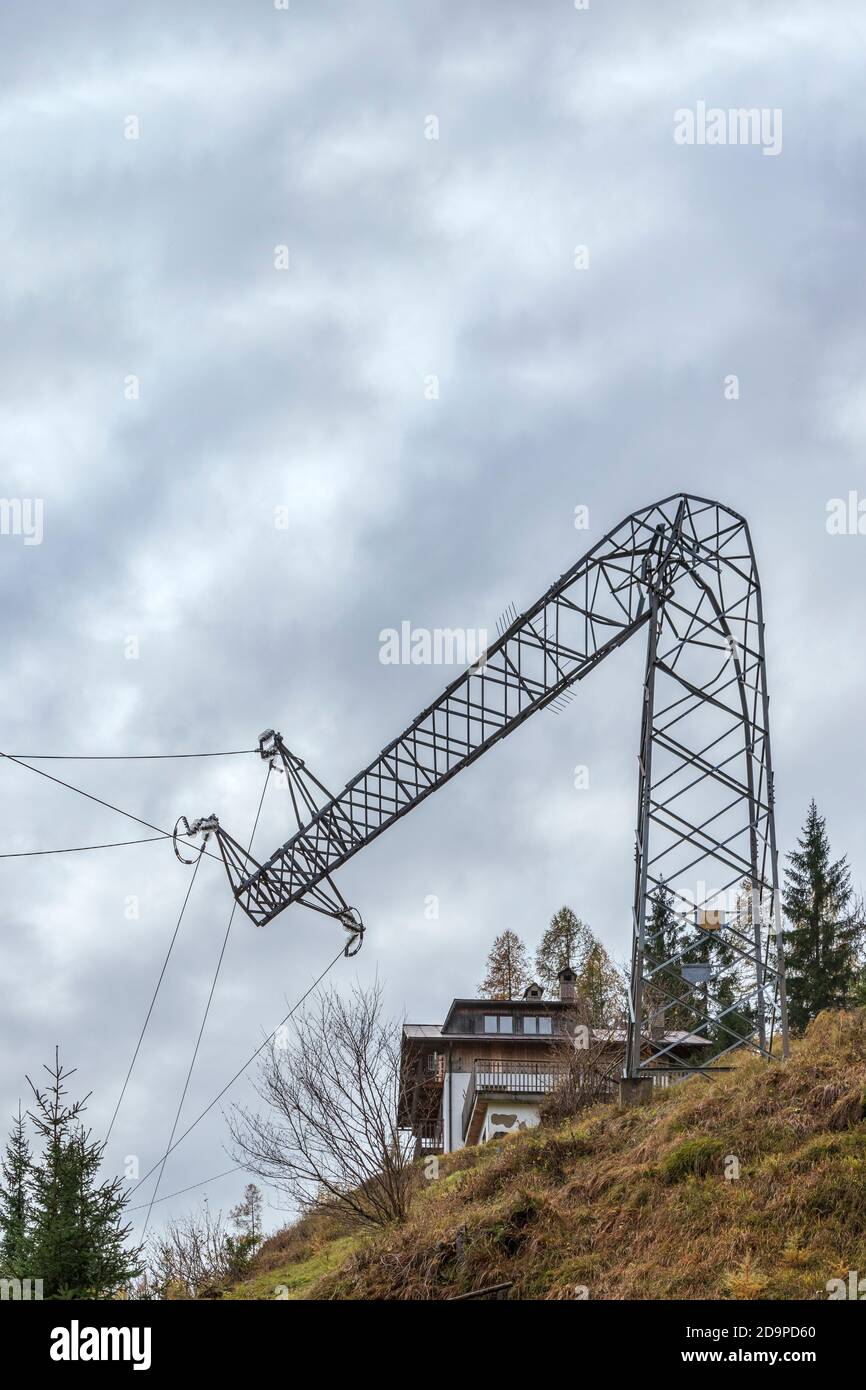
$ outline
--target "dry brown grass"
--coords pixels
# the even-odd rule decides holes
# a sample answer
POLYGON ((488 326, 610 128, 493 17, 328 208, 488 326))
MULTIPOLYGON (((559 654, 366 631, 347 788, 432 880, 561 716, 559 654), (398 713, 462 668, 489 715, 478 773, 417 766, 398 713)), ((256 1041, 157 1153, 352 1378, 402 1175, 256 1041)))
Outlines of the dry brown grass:
MULTIPOLYGON (((695 1078, 661 1095, 652 1106, 628 1111, 602 1106, 557 1129, 528 1131, 493 1145, 440 1159, 440 1176, 419 1190, 405 1226, 364 1239, 340 1268, 320 1279, 309 1296, 332 1298, 440 1299, 510 1279, 515 1298, 580 1298, 585 1287, 591 1299, 742 1298, 804 1299, 826 1297, 826 1281, 866 1265, 866 1013, 821 1015, 784 1066, 746 1058, 710 1084, 695 1078), (732 1156, 739 1162, 739 1178, 724 1177, 732 1156)), ((280 1261, 291 1256, 291 1247, 281 1246, 280 1261)))

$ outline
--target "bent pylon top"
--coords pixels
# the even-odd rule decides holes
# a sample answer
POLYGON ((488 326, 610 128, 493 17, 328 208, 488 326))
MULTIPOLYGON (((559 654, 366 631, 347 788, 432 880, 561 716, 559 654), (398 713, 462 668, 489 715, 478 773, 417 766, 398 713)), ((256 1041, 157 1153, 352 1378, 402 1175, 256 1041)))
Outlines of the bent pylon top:
MULTIPOLYGON (((647 929, 661 894, 669 895, 673 911, 700 933, 709 907, 734 893, 748 900, 748 921, 725 917, 725 951, 733 955, 732 1002, 719 1026, 740 1041, 746 1006, 738 986, 745 960, 755 977, 747 1008, 763 1051, 770 1051, 780 980, 775 961, 779 910, 761 592, 748 525, 740 515, 719 502, 682 493, 637 510, 604 536, 532 606, 513 620, 479 662, 460 675, 336 796, 328 793, 281 744, 268 747, 309 796, 294 799, 299 830, 261 864, 220 827, 215 831, 233 893, 253 923, 263 926, 292 903, 304 903, 345 920, 346 907, 330 876, 359 850, 539 710, 553 704, 638 631, 646 629, 648 644, 640 753, 631 1009, 645 1015, 648 989, 658 1015, 682 1015, 677 989, 686 965, 697 982, 710 949, 703 937, 678 959, 647 962, 647 929)), ((637 1075, 643 1063, 639 1028, 629 1067, 637 1075)))

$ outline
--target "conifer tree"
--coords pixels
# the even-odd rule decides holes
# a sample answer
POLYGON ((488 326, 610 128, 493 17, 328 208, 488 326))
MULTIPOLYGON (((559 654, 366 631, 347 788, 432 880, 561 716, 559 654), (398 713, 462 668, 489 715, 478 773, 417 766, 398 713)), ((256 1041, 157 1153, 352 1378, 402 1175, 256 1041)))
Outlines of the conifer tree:
POLYGON ((650 913, 645 930, 644 955, 644 975, 651 978, 644 990, 645 1003, 655 1025, 667 1029, 688 1030, 694 1021, 691 1009, 682 1001, 688 992, 682 977, 682 964, 688 959, 687 938, 680 919, 674 909, 672 891, 662 878, 650 896, 650 913))
POLYGON ((106 1296, 120 1289, 141 1271, 140 1251, 124 1247, 132 1226, 120 1224, 127 1199, 120 1178, 98 1180, 105 1145, 92 1140, 80 1119, 89 1097, 69 1103, 65 1084, 75 1071, 65 1071, 56 1050, 54 1067, 45 1067, 49 1082, 42 1090, 28 1079, 35 1103, 28 1115, 42 1148, 31 1167, 32 1220, 30 1236, 30 1256, 35 1273, 44 1281, 45 1297, 69 1299, 106 1296))
POLYGON ((243 1201, 230 1210, 229 1216, 242 1237, 248 1237, 255 1245, 261 1239, 262 1229, 262 1214, 263 1200, 261 1191, 255 1183, 249 1183, 245 1186, 243 1201))
POLYGON ((558 986, 558 975, 563 968, 569 967, 579 974, 585 965, 588 956, 596 942, 590 928, 579 919, 570 907, 564 905, 553 916, 536 951, 535 968, 537 981, 550 993, 555 993, 558 986))
POLYGON ((612 1025, 620 1021, 625 1011, 625 991, 623 978, 602 944, 595 939, 575 980, 576 994, 583 1004, 587 1015, 586 1021, 593 1029, 612 1025))
POLYGON ((31 1177, 31 1155, 20 1104, 2 1161, 2 1183, 0 1187, 0 1277, 24 1278, 33 1273, 29 1268, 29 1201, 31 1177))
POLYGON ((858 972, 858 953, 865 929, 861 915, 848 909, 853 894, 847 858, 832 860, 825 818, 820 815, 813 798, 796 850, 789 853, 783 897, 784 911, 791 925, 784 938, 790 1025, 800 1031, 820 1010, 847 1007, 855 998, 858 972))
POLYGON ((715 1020, 708 1031, 715 1046, 705 1055, 710 1056, 736 1044, 737 1038, 749 1038, 755 1029, 755 1011, 749 1002, 740 1002, 755 989, 755 969, 752 956, 753 942, 752 882, 745 877, 739 887, 734 918, 729 935, 724 929, 706 937, 706 957, 712 968, 712 978, 708 986, 708 997, 715 1020), (747 960, 739 952, 749 953, 747 960))
POLYGON ((525 945, 516 933, 508 929, 496 937, 488 957, 485 978, 478 987, 479 996, 493 999, 505 1000, 519 997, 531 981, 529 960, 525 945))

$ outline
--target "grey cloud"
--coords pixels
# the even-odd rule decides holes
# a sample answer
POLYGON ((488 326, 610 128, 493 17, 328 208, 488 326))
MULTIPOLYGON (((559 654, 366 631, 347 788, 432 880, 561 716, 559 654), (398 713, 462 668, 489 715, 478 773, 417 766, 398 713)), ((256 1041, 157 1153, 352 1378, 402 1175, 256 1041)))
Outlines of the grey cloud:
MULTIPOLYGON (((528 605, 600 535, 634 508, 680 488, 723 499, 752 522, 765 593, 782 846, 790 845, 813 793, 862 879, 866 826, 851 753, 862 702, 864 538, 826 535, 825 501, 862 485, 864 435, 861 81, 851 53, 862 22, 853 3, 603 7, 293 3, 288 15, 230 3, 3 7, 4 266, 0 389, 5 494, 45 497, 45 543, 0 537, 5 642, 0 684, 3 747, 14 752, 166 751, 251 746, 262 727, 276 725, 326 782, 338 788, 447 683, 447 670, 380 665, 377 634, 388 625, 488 626, 509 601, 528 605), (673 111, 698 101, 783 107, 784 153, 675 146, 673 111), (123 141, 123 118, 140 114, 141 140, 123 141), (291 246, 291 271, 272 269, 277 243, 291 246), (141 376, 141 400, 123 400, 126 374, 141 376), (590 245, 590 270, 573 270, 574 245, 590 245), (740 401, 723 400, 722 380, 739 374, 740 401), (573 529, 576 504, 590 506, 590 531, 573 529), (440 376, 440 400, 424 400, 426 374, 440 376), (439 142, 423 139, 426 115, 440 117, 439 142), (122 655, 128 634, 142 643, 138 662, 122 655)), ((347 866, 341 885, 371 924, 364 952, 336 978, 384 976, 392 1009, 429 1022, 478 980, 489 938, 506 923, 534 941, 560 902, 570 901, 620 957, 627 949, 641 652, 625 650, 597 673, 562 716, 542 715, 347 866), (591 792, 571 790, 575 763, 591 766, 591 792), (440 896, 439 922, 423 919, 424 895, 440 896)), ((89 1090, 97 1129, 110 1116, 188 880, 164 844, 87 855, 3 862, 6 1019, 0 1079, 3 1114, 57 1040, 89 1090), (139 920, 123 917, 129 896, 139 897, 139 920)), ((209 1100, 337 949, 331 927, 297 908, 260 933, 237 918, 185 1112, 187 1121, 209 1100)), ((219 865, 205 865, 110 1151, 113 1164, 136 1152, 148 1167, 166 1139, 231 904, 219 865)), ((159 825, 213 809, 240 839, 252 823, 264 771, 254 758, 215 763, 44 765, 159 825)), ((6 764, 0 850, 134 837, 133 824, 6 764)), ((227 1167, 218 1109, 171 1157, 162 1190, 169 1193, 227 1167)), ((287 806, 270 793, 256 845, 273 849, 289 832, 287 806)), ((240 1185, 227 1178, 210 1195, 228 1205, 240 1185)))

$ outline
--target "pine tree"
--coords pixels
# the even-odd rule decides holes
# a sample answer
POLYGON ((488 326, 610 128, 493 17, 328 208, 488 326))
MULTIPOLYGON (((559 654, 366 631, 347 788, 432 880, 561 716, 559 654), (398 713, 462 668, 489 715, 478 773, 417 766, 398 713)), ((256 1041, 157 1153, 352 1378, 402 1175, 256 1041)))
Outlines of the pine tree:
POLYGON ((514 931, 507 929, 496 937, 488 957, 485 978, 478 988, 479 996, 494 999, 512 999, 518 997, 531 981, 529 960, 525 945, 514 931))
POLYGON ((2 1161, 2 1184, 0 1188, 0 1277, 24 1278, 30 1274, 29 1205, 31 1170, 31 1155, 20 1105, 2 1161))
POLYGON ((120 1224, 127 1199, 120 1178, 98 1181, 105 1145, 92 1140, 80 1121, 88 1098, 68 1103, 66 1083, 74 1071, 64 1071, 56 1050, 54 1068, 45 1067, 50 1082, 41 1090, 28 1079, 34 1098, 34 1107, 28 1114, 42 1147, 32 1166, 32 1211, 31 1262, 44 1282, 45 1296, 56 1298, 102 1297, 118 1290, 141 1272, 140 1252, 124 1248, 131 1226, 120 1224))
POLYGON ((570 907, 564 905, 553 916, 536 952, 535 962, 536 978, 551 994, 557 991, 559 971, 570 966, 578 975, 584 967, 588 956, 596 942, 590 928, 579 919, 570 907))
POLYGON ((820 1010, 846 1007, 855 997, 858 971, 858 952, 865 930, 859 913, 849 911, 852 889, 846 857, 832 861, 825 818, 820 815, 813 798, 797 848, 788 854, 783 897, 784 910, 791 926, 784 939, 790 1022, 792 1029, 801 1030, 820 1010))

